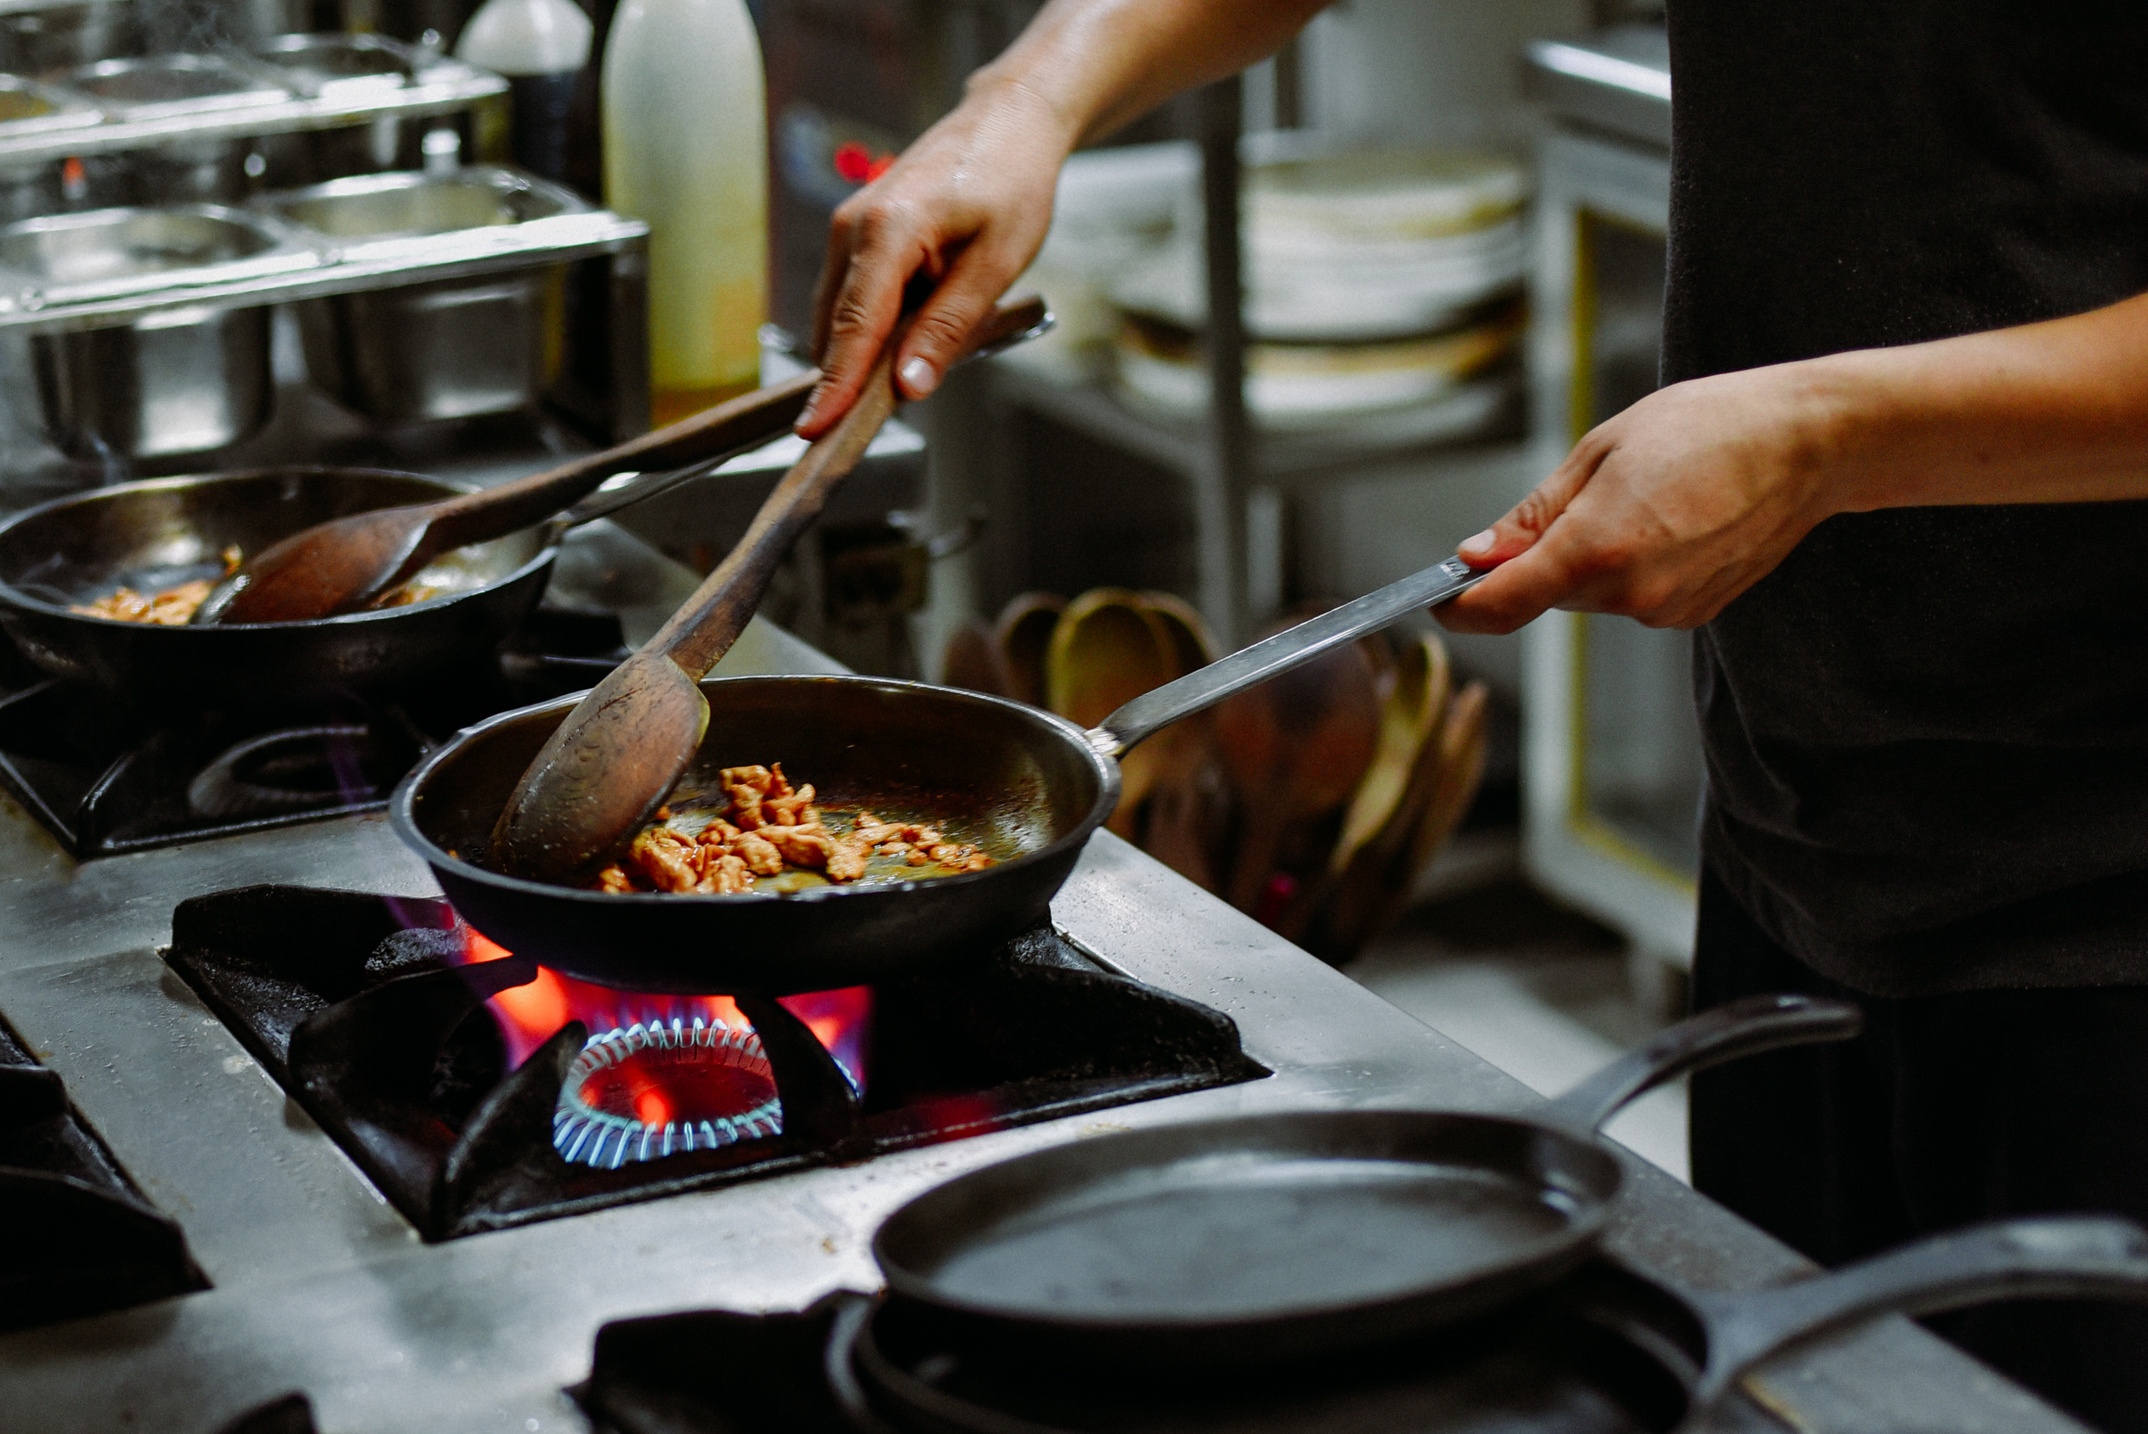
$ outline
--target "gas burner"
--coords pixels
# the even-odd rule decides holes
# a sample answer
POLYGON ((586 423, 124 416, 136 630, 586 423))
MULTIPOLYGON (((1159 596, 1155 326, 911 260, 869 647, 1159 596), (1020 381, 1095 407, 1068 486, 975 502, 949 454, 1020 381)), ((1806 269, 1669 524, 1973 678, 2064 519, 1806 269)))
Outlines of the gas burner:
POLYGON ((782 1114, 772 1069, 756 1033, 696 1016, 689 1025, 683 1017, 637 1024, 594 1036, 567 1070, 554 1119, 554 1145, 564 1159, 604 1169, 781 1134, 782 1114))

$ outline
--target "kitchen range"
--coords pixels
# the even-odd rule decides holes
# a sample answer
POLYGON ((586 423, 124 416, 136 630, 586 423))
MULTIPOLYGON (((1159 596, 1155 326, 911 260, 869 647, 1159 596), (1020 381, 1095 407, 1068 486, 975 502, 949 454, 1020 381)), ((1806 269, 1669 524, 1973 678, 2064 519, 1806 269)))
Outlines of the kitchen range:
MULTIPOLYGON (((372 807, 401 762, 333 723, 144 774, 153 818, 53 796, 67 780, 11 739, 4 817, 0 1197, 13 1249, 0 1358, 0 1427, 54 1430, 814 1429, 835 1405, 812 1352, 843 1305, 816 1301, 881 1283, 868 1245, 885 1216, 920 1193, 1005 1158, 1207 1116, 1442 1107, 1524 1114, 1540 1104, 1525 1088, 1109 835, 1098 833, 1052 907, 1052 924, 967 963, 877 986, 773 1001, 608 992, 508 957, 454 922, 425 870, 372 807), (192 812, 198 832, 159 824, 192 812)), ((1781 1360, 1715 1416, 1722 1428, 2032 1430, 2075 1427, 1913 1326, 1889 1320, 1781 1360)), ((571 686, 649 631, 692 587, 692 574, 601 521, 568 540, 539 629, 515 640, 471 700, 512 701, 571 686)), ((1760 1285, 1798 1273, 1797 1259, 1640 1161, 1624 1156, 1626 1185, 1605 1241, 1608 1260, 1700 1288, 1760 1285)), ((758 622, 726 658, 721 674, 829 671, 826 658, 758 622)))

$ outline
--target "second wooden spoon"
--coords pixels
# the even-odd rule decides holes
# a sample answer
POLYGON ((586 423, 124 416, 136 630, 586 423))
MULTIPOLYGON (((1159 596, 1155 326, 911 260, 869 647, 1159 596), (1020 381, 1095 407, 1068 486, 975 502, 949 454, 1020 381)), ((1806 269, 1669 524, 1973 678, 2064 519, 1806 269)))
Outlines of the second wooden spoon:
MULTIPOLYGON (((816 441, 773 490, 734 549, 662 628, 587 695, 541 748, 507 803, 491 835, 491 866, 510 875, 564 883, 582 877, 646 825, 696 753, 707 726, 709 707, 697 683, 728 650, 759 606, 780 561, 815 519, 897 406, 891 364, 907 325, 890 338, 857 400, 835 427, 816 441)), ((1037 333, 1050 321, 1040 300, 1004 302, 978 331, 980 348, 1011 334, 1037 333)))

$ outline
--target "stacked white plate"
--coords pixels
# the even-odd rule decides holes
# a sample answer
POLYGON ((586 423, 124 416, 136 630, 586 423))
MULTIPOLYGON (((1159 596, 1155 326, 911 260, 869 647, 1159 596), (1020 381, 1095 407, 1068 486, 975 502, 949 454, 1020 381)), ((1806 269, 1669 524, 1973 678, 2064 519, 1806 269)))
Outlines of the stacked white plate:
MULTIPOLYGON (((1313 428, 1451 399, 1489 419, 1508 385, 1485 377, 1513 353, 1522 329, 1518 298, 1526 260, 1526 177, 1519 166, 1497 157, 1421 151, 1380 151, 1288 157, 1249 167, 1243 215, 1249 407, 1264 427, 1313 428)), ((1117 341, 1119 383, 1132 401, 1172 416, 1195 416, 1206 404, 1195 336, 1206 322, 1198 208, 1181 215, 1170 241, 1124 271, 1110 295, 1125 317, 1117 341)))

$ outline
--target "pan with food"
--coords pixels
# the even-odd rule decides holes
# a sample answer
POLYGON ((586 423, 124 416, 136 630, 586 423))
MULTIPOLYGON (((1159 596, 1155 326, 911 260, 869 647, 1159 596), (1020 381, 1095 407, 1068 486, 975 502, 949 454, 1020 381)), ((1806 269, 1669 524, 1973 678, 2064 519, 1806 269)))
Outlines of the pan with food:
POLYGON ((666 799, 673 812, 725 793, 724 769, 780 763, 796 782, 811 782, 823 812, 840 812, 835 834, 854 837, 857 813, 924 826, 991 859, 981 869, 919 871, 905 864, 857 880, 725 893, 695 884, 667 890, 603 890, 601 868, 632 856, 627 844, 560 883, 503 873, 490 848, 497 819, 537 753, 579 704, 575 696, 505 714, 466 730, 411 772, 390 805, 397 831, 428 863, 451 901, 472 927, 506 948, 579 978, 625 989, 777 995, 868 983, 933 963, 957 963, 1041 921, 1092 832, 1113 811, 1121 786, 1116 756, 1171 723, 1421 608, 1451 599, 1481 576, 1452 558, 1128 702, 1092 729, 1006 699, 922 684, 867 678, 802 677, 707 679, 698 684, 709 714, 692 762, 666 799))
POLYGON ((442 554, 375 608, 326 619, 258 624, 188 625, 191 609, 239 558, 316 523, 350 513, 456 496, 468 490, 439 480, 378 470, 302 467, 116 484, 45 503, 0 522, 0 626, 38 668, 143 701, 221 704, 383 690, 426 678, 487 651, 511 633, 540 598, 565 531, 706 470, 727 453, 677 471, 651 475, 586 500, 545 527, 527 529, 442 554))

